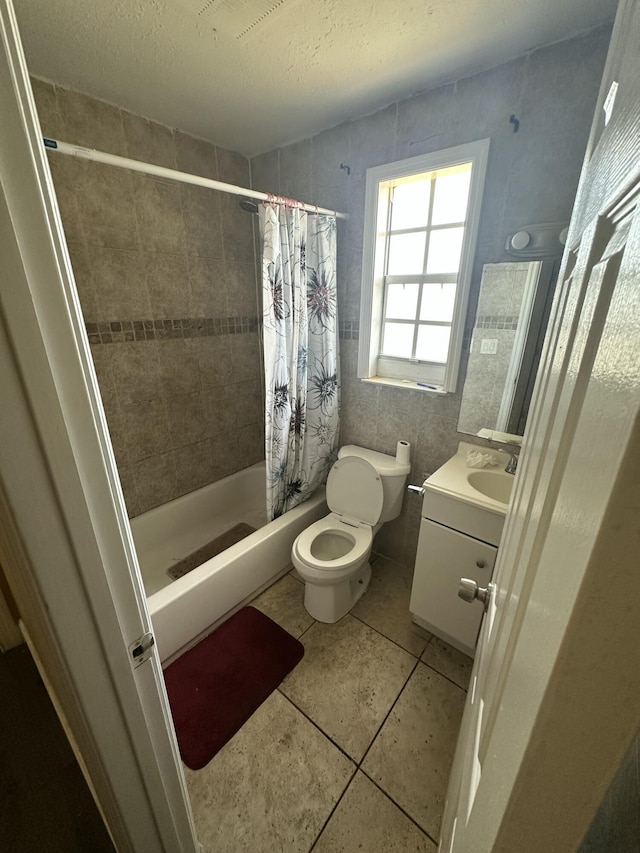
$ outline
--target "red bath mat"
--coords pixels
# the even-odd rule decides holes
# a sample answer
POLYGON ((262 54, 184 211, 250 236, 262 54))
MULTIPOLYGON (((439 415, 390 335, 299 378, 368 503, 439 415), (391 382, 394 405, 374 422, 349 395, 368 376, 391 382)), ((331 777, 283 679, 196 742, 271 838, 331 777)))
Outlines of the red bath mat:
POLYGON ((250 606, 242 609, 168 667, 164 675, 182 759, 189 768, 196 770, 205 766, 246 721, 304 656, 303 645, 261 612, 250 606))

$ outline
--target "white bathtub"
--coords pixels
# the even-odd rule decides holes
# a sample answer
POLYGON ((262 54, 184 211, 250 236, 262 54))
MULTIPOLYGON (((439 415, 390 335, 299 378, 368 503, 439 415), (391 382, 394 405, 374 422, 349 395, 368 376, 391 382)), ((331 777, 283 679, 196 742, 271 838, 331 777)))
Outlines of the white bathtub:
POLYGON ((292 542, 301 531, 328 512, 323 486, 306 502, 270 523, 266 523, 265 496, 265 464, 259 464, 151 510, 133 519, 131 524, 146 591, 157 646, 163 663, 168 663, 180 652, 211 631, 215 626, 273 582, 289 568, 292 542), (171 566, 241 521, 256 528, 255 532, 177 580, 171 580, 166 573, 171 566))

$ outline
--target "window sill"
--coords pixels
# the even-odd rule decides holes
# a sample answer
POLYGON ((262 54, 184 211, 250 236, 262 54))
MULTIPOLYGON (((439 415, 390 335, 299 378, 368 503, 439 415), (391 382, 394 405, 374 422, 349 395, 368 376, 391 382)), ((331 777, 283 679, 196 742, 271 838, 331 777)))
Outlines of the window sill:
POLYGON ((378 376, 374 376, 369 378, 359 377, 359 381, 370 383, 426 393, 432 396, 443 396, 449 393, 442 386, 432 385, 428 383, 422 384, 412 380, 405 380, 378 376))

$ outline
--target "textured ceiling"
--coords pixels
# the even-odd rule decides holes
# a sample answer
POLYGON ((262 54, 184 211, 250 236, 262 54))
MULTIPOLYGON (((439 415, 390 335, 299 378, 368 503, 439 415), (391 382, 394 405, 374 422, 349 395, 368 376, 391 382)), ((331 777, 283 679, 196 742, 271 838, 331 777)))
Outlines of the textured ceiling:
POLYGON ((561 40, 613 19, 617 0, 102 0, 100 0, 14 0, 30 72, 250 156, 308 136, 346 119, 361 116, 414 93, 505 61, 534 47, 561 40))

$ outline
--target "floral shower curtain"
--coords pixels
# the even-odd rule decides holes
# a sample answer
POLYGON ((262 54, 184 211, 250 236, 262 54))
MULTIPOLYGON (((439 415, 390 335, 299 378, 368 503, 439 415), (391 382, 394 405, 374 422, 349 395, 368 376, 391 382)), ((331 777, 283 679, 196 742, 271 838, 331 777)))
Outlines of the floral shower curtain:
POLYGON ((266 401, 265 442, 267 478, 267 516, 272 520, 307 499, 326 478, 337 452, 339 425, 339 382, 336 296, 336 217, 309 213, 297 207, 268 202, 261 205, 260 220, 263 248, 263 321, 266 401))

